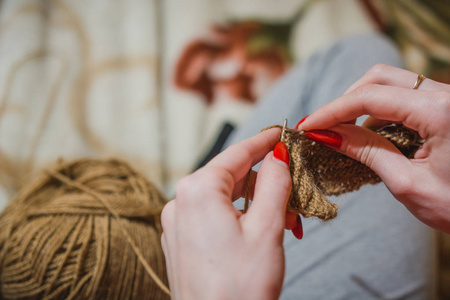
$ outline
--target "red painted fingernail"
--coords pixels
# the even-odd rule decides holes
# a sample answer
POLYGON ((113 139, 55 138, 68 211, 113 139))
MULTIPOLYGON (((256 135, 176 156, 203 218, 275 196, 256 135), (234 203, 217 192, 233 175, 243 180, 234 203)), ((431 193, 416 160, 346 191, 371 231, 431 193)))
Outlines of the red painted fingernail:
POLYGON ((300 124, 304 122, 309 115, 306 116, 298 122, 295 128, 296 129, 298 129, 300 124))
POLYGON ((342 136, 339 134, 335 132, 327 130, 311 130, 306 132, 305 131, 305 136, 318 143, 334 148, 340 148, 342 144, 342 136))
POLYGON ((292 232, 295 237, 300 240, 303 236, 303 231, 302 222, 300 216, 301 215, 297 215, 296 222, 297 222, 297 226, 292 229, 292 232))
POLYGON ((288 149, 284 143, 285 142, 279 142, 277 143, 274 148, 273 157, 284 162, 285 163, 289 166, 290 161, 288 149))
POLYGON ((296 225, 296 217, 297 215, 293 213, 286 211, 285 216, 285 225, 286 223, 285 229, 288 230, 292 230, 296 225))

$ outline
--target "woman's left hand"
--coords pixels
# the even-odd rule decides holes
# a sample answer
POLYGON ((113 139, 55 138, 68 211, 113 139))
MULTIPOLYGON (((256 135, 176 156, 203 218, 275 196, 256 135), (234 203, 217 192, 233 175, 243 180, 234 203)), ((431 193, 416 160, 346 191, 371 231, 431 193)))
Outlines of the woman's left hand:
POLYGON ((173 299, 277 299, 281 292, 285 265, 284 258, 283 239, 285 224, 286 205, 290 194, 291 182, 288 164, 288 153, 284 144, 279 145, 274 158, 272 150, 279 139, 280 133, 279 129, 271 129, 230 147, 201 169, 181 180, 177 186, 175 199, 167 204, 162 213, 162 224, 164 232, 162 236, 162 244, 165 255, 171 292, 173 299), (248 169, 263 159, 262 164, 252 185, 252 204, 246 215, 233 207, 232 202, 244 193, 248 169))

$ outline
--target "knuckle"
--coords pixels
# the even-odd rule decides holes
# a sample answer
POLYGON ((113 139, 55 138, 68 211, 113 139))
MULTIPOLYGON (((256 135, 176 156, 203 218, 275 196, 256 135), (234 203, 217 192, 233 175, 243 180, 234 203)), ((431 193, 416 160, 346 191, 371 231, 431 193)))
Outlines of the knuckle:
MULTIPOLYGON (((240 154, 238 155, 242 157, 242 161, 252 161, 252 155, 249 149, 249 147, 243 146, 243 144, 234 144, 227 149, 229 149, 231 153, 238 153, 240 154)), ((244 143, 247 143, 250 141, 244 141, 244 143)), ((248 144, 245 144, 246 145, 248 144)))
POLYGON ((436 117, 434 117, 434 123, 437 124, 449 124, 450 122, 450 118, 448 117, 450 114, 450 92, 446 91, 436 91, 438 92, 434 92, 429 104, 431 108, 432 106, 435 113, 432 114, 436 117))
POLYGON ((234 186, 234 180, 231 174, 223 168, 219 167, 207 166, 190 175, 181 179, 177 184, 176 189, 176 199, 180 208, 190 204, 198 202, 205 198, 205 194, 210 194, 217 192, 224 194, 230 194, 234 186))
POLYGON ((408 176, 400 176, 396 177, 395 181, 391 183, 390 189, 397 199, 401 199, 408 198, 408 196, 414 193, 415 187, 416 186, 412 178, 408 176))
POLYGON ((450 92, 446 91, 439 91, 436 96, 437 104, 439 107, 440 108, 439 111, 442 111, 447 117, 450 112, 450 92))
POLYGON ((190 191, 191 186, 193 181, 192 179, 192 175, 189 175, 179 180, 176 185, 176 195, 184 194, 190 191))
POLYGON ((376 63, 371 69, 372 72, 383 74, 384 73, 389 69, 393 68, 392 67, 386 64, 382 63, 376 63))
POLYGON ((378 63, 370 68, 367 72, 366 75, 371 78, 379 78, 383 76, 388 70, 386 70, 390 68, 388 65, 380 63, 378 63))
POLYGON ((382 141, 383 143, 382 138, 377 136, 377 137, 369 139, 366 140, 364 144, 360 147, 356 153, 356 159, 370 168, 373 169, 374 165, 378 159, 379 157, 382 141))
POLYGON ((231 190, 234 186, 234 178, 229 172, 222 168, 216 167, 209 167, 204 170, 206 176, 205 177, 208 181, 208 185, 212 188, 218 190, 218 191, 226 193, 231 190))
POLYGON ((368 83, 362 85, 356 89, 355 88, 354 94, 356 100, 361 102, 362 108, 365 113, 368 113, 373 105, 374 105, 374 101, 376 93, 376 87, 379 85, 372 83, 368 83))
POLYGON ((371 100, 371 94, 373 91, 375 87, 375 84, 373 83, 368 83, 362 85, 355 90, 356 96, 360 99, 366 102, 371 100))
POLYGON ((176 190, 176 200, 180 206, 184 206, 186 202, 190 202, 194 201, 201 195, 205 185, 203 176, 199 176, 198 172, 190 175, 183 178, 177 183, 176 190))

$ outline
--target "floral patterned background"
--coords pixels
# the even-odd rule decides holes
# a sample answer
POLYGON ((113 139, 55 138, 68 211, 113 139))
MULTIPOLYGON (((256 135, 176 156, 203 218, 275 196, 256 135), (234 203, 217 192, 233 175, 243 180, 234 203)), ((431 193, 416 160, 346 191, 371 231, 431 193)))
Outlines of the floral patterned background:
MULTIPOLYGON (((318 5, 318 1, 304 1, 299 7, 296 14, 288 20, 275 22, 259 19, 248 19, 211 24, 207 34, 191 41, 184 49, 177 62, 174 79, 175 85, 180 89, 197 93, 208 105, 221 101, 238 101, 255 103, 289 67, 296 59, 290 48, 295 27, 314 5, 318 5)), ((360 9, 364 11, 377 30, 392 38, 404 55, 405 61, 409 69, 439 81, 450 82, 450 1, 384 1, 362 0, 360 9)))

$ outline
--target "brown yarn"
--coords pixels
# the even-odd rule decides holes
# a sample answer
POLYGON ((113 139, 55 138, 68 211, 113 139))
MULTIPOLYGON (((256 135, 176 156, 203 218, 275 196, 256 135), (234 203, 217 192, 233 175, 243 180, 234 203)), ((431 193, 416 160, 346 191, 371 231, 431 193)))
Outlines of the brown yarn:
MULTIPOLYGON (((330 220, 337 216, 338 206, 334 203, 330 203, 325 196, 338 195, 357 190, 364 184, 375 184, 381 181, 380 177, 364 164, 337 152, 327 147, 314 142, 305 136, 303 131, 286 129, 281 139, 286 145, 290 154, 290 169, 292 181, 292 190, 286 210, 296 214, 301 214, 305 217, 315 216, 323 220, 330 220)), ((390 125, 375 131, 392 142, 407 158, 412 158, 422 142, 417 132, 401 125, 390 125)), ((282 126, 276 125, 265 129, 276 127, 282 128, 282 126)), ((248 198, 246 197, 246 206, 248 206, 248 198)))
POLYGON ((62 163, 57 167, 44 173, 34 182, 22 189, 0 216, 0 299, 168 299, 167 277, 164 257, 160 244, 162 229, 160 223, 160 212, 167 201, 152 184, 122 161, 109 159, 105 161, 85 159, 67 163, 62 163))

